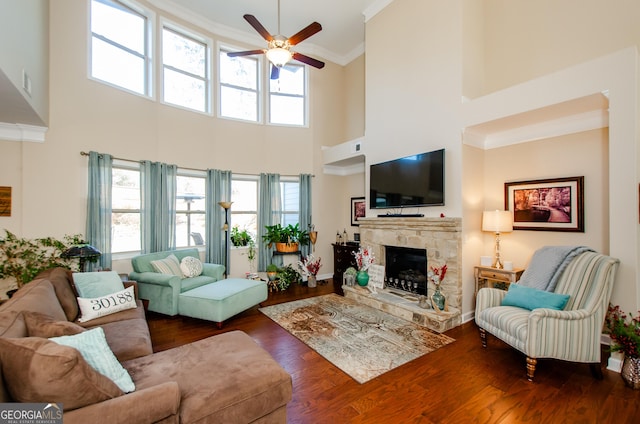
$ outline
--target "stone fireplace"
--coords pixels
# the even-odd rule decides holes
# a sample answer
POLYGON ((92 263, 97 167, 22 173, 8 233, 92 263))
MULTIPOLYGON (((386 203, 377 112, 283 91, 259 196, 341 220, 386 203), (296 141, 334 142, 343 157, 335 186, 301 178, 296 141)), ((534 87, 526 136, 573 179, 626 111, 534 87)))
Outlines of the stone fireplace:
MULTIPOLYGON (((446 263, 448 268, 446 276, 441 288, 451 307, 460 308, 462 299, 461 264, 461 218, 387 218, 363 218, 359 219, 360 229, 361 245, 369 247, 373 251, 376 258, 376 263, 386 267, 385 246, 394 246, 419 249, 426 249, 427 261, 428 266, 441 266, 446 263)), ((431 294, 435 288, 430 282, 428 290, 431 294)))
MULTIPOLYGON (((462 284, 461 279, 461 218, 387 217, 359 218, 361 246, 369 247, 375 256, 377 264, 384 266, 386 278, 393 278, 393 283, 385 282, 385 290, 374 294, 365 289, 346 287, 345 295, 372 306, 440 332, 453 328, 461 323, 462 284), (413 279, 420 279, 416 272, 412 272, 412 281, 410 293, 405 296, 396 296, 395 277, 386 272, 393 273, 395 264, 387 262, 391 256, 386 255, 388 250, 401 252, 409 248, 412 256, 421 251, 426 255, 426 267, 440 267, 447 263, 447 274, 440 288, 448 301, 449 311, 439 313, 432 309, 419 308, 417 300, 419 293, 413 287, 413 279)), ((427 280, 427 294, 433 293, 435 286, 427 280)), ((405 287, 409 286, 406 277, 405 287)), ((402 279, 398 277, 399 284, 402 279)))

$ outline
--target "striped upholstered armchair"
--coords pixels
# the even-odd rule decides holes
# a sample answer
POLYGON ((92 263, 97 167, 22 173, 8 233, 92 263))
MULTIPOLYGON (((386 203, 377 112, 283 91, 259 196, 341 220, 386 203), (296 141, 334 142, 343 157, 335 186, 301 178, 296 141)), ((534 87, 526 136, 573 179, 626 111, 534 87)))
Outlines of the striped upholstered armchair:
POLYGON ((519 301, 504 301, 507 295, 511 296, 512 290, 506 291, 493 288, 483 288, 479 290, 476 300, 475 321, 479 328, 483 347, 487 347, 487 332, 493 335, 526 355, 526 366, 528 381, 533 380, 537 359, 552 358, 574 362, 589 363, 595 377, 602 378, 600 363, 601 354, 600 337, 614 282, 619 260, 591 251, 585 251, 574 256, 559 274, 555 288, 552 293, 548 292, 540 293, 544 296, 557 297, 550 302, 556 304, 549 307, 543 307, 539 304, 535 305, 536 294, 526 292, 520 298, 524 305, 514 306, 519 301))

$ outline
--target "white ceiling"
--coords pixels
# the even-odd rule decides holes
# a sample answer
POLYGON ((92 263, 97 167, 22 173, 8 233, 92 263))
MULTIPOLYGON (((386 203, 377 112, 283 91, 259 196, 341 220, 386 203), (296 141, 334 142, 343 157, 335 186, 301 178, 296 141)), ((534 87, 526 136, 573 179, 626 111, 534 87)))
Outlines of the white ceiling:
MULTIPOLYGON (((294 50, 340 64, 345 65, 363 53, 365 33, 364 28, 365 22, 394 0, 280 0, 280 35, 290 37, 314 21, 319 22, 323 27, 322 31, 295 46, 294 50)), ((273 35, 278 35, 278 0, 148 0, 155 6, 216 34, 247 43, 259 48, 266 47, 266 43, 244 19, 243 14, 253 14, 263 26, 273 35)))

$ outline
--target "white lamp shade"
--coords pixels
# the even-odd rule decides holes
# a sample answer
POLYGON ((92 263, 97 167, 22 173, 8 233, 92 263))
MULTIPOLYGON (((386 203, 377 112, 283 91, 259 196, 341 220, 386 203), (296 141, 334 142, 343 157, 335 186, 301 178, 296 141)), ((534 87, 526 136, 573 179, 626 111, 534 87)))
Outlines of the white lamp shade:
POLYGON ((499 233, 505 232, 509 232, 513 231, 513 225, 512 216, 510 211, 504 211, 496 210, 494 211, 484 211, 483 216, 482 229, 483 231, 499 233))

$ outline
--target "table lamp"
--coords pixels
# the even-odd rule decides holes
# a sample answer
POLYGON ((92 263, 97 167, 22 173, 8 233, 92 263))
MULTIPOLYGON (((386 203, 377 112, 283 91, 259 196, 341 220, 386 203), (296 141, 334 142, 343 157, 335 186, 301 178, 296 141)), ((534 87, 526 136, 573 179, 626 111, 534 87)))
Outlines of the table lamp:
POLYGON ((89 244, 85 243, 73 245, 61 254, 61 258, 79 258, 79 272, 85 272, 86 260, 94 258, 101 256, 101 252, 97 249, 89 244))
POLYGON ((493 211, 484 211, 483 213, 482 230, 488 232, 495 232, 495 261, 493 267, 497 269, 503 269, 503 264, 500 258, 500 233, 510 232, 513 231, 513 223, 512 216, 510 211, 504 211, 497 210, 493 211))

